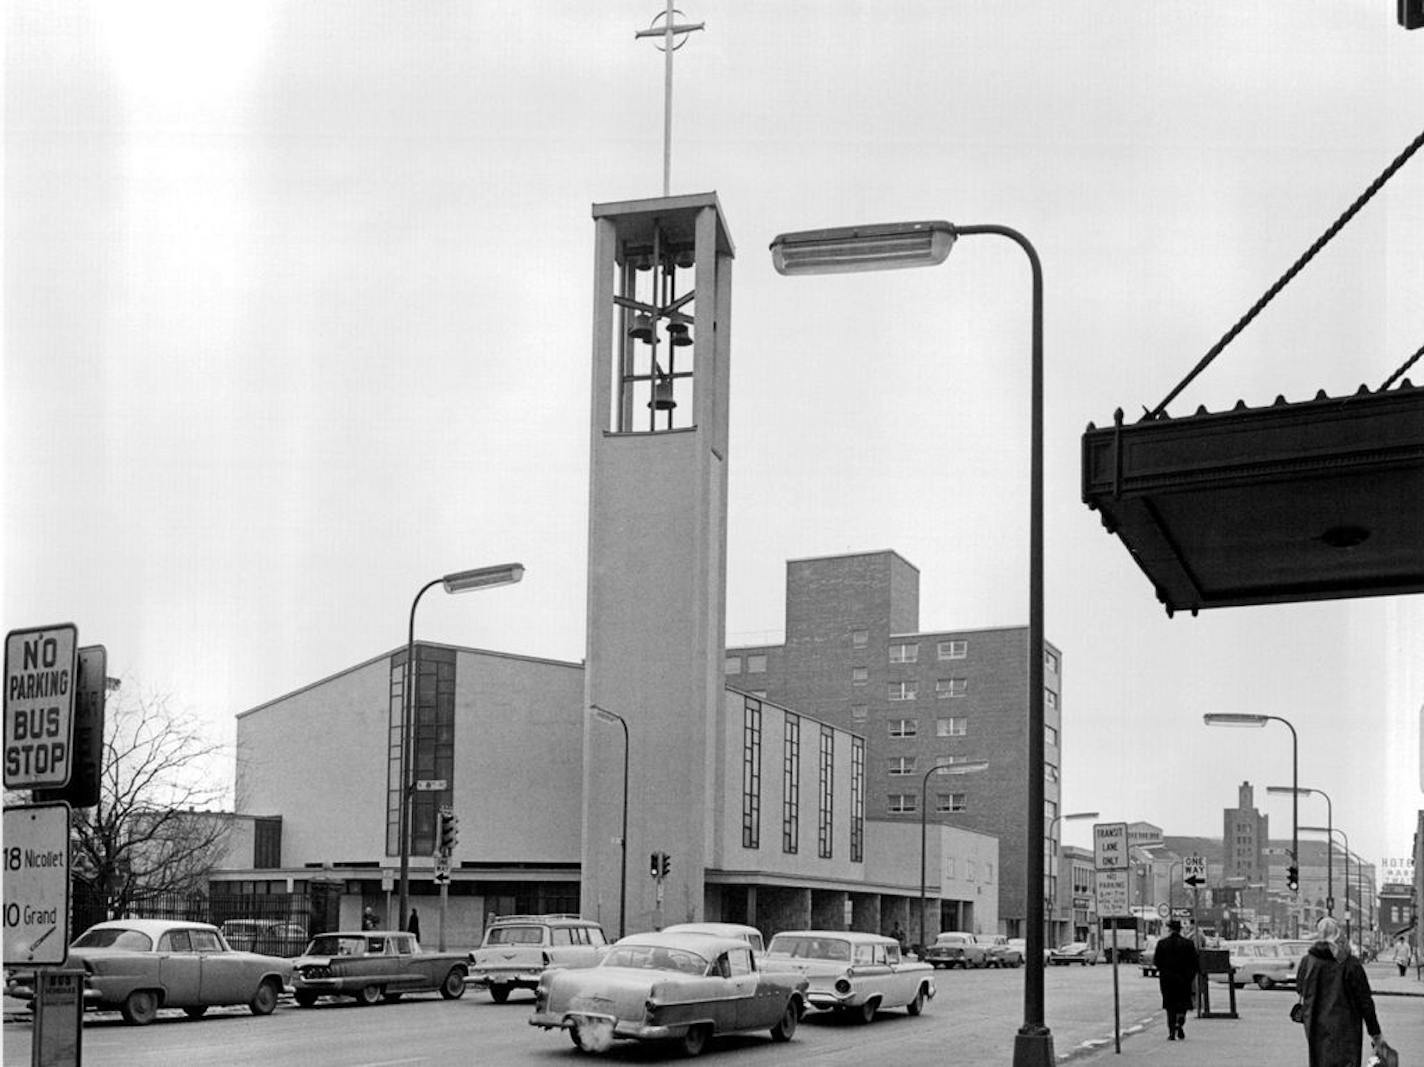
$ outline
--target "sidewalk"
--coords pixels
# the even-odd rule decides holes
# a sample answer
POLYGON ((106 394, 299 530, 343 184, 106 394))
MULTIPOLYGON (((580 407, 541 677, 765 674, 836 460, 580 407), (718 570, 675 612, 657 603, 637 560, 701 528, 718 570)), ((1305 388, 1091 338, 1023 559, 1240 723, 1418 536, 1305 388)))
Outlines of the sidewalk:
MULTIPOLYGON (((1160 1013, 1147 1025, 1122 1034, 1120 1055, 1115 1052, 1111 1033, 1099 1047, 1058 1050, 1058 1061, 1101 1066, 1135 1063, 1197 1065, 1205 1063, 1221 1067, 1300 1067, 1307 1062, 1307 1050, 1301 1026, 1289 1020, 1290 1006, 1296 1001, 1294 992, 1245 989, 1237 991, 1237 1019, 1187 1017, 1185 1041, 1167 1042, 1164 1014, 1160 1013)), ((1401 979, 1395 966, 1375 962, 1366 966, 1383 1035, 1407 1063, 1424 1062, 1424 984, 1413 972, 1401 979)), ((1226 998, 1213 996, 1213 1008, 1226 1008, 1226 998)), ((1368 1062, 1367 1042, 1363 1061, 1368 1062)))

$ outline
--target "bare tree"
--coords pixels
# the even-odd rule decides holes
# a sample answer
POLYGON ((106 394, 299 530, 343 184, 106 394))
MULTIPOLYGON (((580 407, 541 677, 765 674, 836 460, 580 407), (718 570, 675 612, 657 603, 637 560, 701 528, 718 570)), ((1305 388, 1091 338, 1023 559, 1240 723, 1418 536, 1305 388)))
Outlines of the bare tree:
POLYGON ((207 738, 190 716, 172 710, 168 696, 134 691, 127 685, 111 695, 107 703, 98 805, 75 810, 72 821, 74 879, 105 895, 109 915, 123 915, 135 899, 156 894, 205 891, 208 876, 225 852, 229 820, 215 808, 226 795, 225 785, 213 781, 209 765, 223 747, 207 738))

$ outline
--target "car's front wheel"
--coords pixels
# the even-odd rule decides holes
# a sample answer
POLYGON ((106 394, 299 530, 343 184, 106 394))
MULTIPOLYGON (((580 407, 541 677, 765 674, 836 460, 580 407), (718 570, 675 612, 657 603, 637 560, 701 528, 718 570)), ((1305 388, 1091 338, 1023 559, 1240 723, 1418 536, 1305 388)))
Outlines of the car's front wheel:
POLYGON ((770 1031, 773 1042, 787 1042, 791 1040, 796 1030, 799 1017, 795 998, 789 1000, 781 1018, 770 1031))
POLYGON ((879 1003, 878 999, 873 998, 868 1000, 857 1009, 853 1009, 855 1020, 861 1024, 868 1024, 874 1020, 878 1007, 879 1003))
POLYGON ((907 1013, 911 1016, 918 1016, 922 1013, 926 999, 925 986, 920 986, 917 990, 915 996, 906 1006, 907 1013))
POLYGON ((367 985, 359 990, 356 995, 357 1002, 364 1006, 372 1006, 376 1004, 380 1001, 382 993, 381 987, 377 985, 367 985))
POLYGON ((261 1016, 270 1015, 276 1007, 279 995, 279 988, 274 981, 269 980, 263 982, 257 989, 249 1003, 249 1010, 254 1015, 261 1016))
POLYGON ((463 998, 466 989, 465 972, 459 967, 454 967, 447 974, 440 988, 441 997, 448 1000, 463 998))
POLYGON ((158 1009, 158 997, 155 991, 147 990, 137 990, 130 993, 120 1008, 121 1014, 125 1021, 133 1025, 147 1025, 156 1018, 158 1009))
POLYGON ((316 1004, 318 997, 316 993, 306 990, 300 990, 294 993, 294 999, 298 1006, 304 1008, 310 1008, 316 1004))
POLYGON ((703 1024, 691 1027, 685 1032, 679 1042, 679 1048, 683 1055, 690 1057, 695 1057, 703 1052, 711 1036, 711 1025, 703 1024))
POLYGON ((1276 984, 1274 980, 1270 977, 1265 975, 1259 975, 1255 977, 1256 983, 1261 990, 1272 990, 1276 984))

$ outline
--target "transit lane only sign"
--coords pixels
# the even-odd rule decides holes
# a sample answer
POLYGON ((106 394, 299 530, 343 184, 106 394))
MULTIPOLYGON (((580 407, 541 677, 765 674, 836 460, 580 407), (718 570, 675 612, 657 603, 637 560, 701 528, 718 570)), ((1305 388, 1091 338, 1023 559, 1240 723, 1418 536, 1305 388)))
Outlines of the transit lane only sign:
POLYGON ((64 965, 67 955, 70 905, 69 838, 70 808, 66 802, 6 807, 3 814, 3 915, 4 965, 64 965))
POLYGON ((3 722, 4 744, 3 784, 8 789, 58 788, 68 785, 72 762, 73 711, 76 683, 77 627, 70 623, 8 632, 6 640, 3 722))

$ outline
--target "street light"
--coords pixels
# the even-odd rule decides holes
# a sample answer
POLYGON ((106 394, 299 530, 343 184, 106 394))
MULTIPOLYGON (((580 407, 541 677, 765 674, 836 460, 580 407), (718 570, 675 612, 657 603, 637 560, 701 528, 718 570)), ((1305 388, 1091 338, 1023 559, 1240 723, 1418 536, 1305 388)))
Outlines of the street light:
MULTIPOLYGON (((1229 713, 1207 713, 1203 715, 1203 722, 1209 726, 1247 727, 1263 727, 1270 721, 1282 722, 1292 732, 1292 789, 1298 790, 1298 737, 1294 726, 1285 718, 1272 715, 1229 713)), ((1296 885, 1292 887, 1288 876, 1288 887, 1295 893, 1299 885, 1299 847, 1298 837, 1299 827, 1298 812, 1299 792, 1293 794, 1292 822, 1293 828, 1291 858, 1292 865, 1291 869, 1296 885)))
POLYGON ((426 583, 415 596, 410 609, 406 661, 404 670, 401 730, 400 799, 398 812, 400 864, 398 909, 400 929, 405 930, 408 924, 407 908, 409 899, 408 882, 411 826, 411 808, 410 795, 414 787, 412 776, 412 745, 413 689, 417 677, 414 667, 414 633, 416 609, 424 593, 436 585, 443 583, 446 593, 458 593, 517 583, 522 579, 524 572, 523 564, 513 563, 451 573, 426 583))
POLYGON ((923 953, 925 942, 924 918, 926 906, 926 862, 927 840, 927 805, 926 798, 928 778, 934 774, 941 773, 959 775, 981 772, 988 767, 987 761, 967 761, 959 763, 936 764, 928 769, 922 777, 922 788, 920 804, 921 815, 920 897, 919 920, 919 942, 921 953, 923 953))
POLYGON ((1044 787, 1044 660, 1045 652, 1043 578, 1043 286, 1040 260, 1032 244, 1018 231, 999 225, 958 226, 941 220, 883 225, 835 228, 780 235, 770 244, 776 270, 783 275, 832 273, 942 264, 958 237, 983 234, 1003 236, 1017 243, 1030 261, 1032 291, 1030 434, 1029 593, 1025 905, 1026 967, 1024 993, 1024 1021, 1015 1038, 1014 1067, 1054 1067, 1052 1034, 1044 1022, 1043 889, 1044 882, 1043 831, 1044 787))
POLYGON ((597 718, 609 723, 616 722, 622 727, 624 743, 622 799, 622 818, 620 834, 621 853, 620 884, 619 937, 625 936, 626 906, 628 798, 629 778, 629 729, 626 720, 619 714, 594 704, 589 706, 597 718))
MULTIPOLYGON (((1333 856, 1334 835, 1339 834, 1344 842, 1345 918, 1347 943, 1350 936, 1349 875, 1349 853, 1348 836, 1344 831, 1332 826, 1323 827, 1315 826, 1301 826, 1302 831, 1325 833, 1328 838, 1327 853, 1328 859, 1333 856)), ((1357 886, 1357 906, 1363 910, 1362 898, 1357 886)), ((1327 896, 1327 913, 1334 914, 1330 907, 1334 898, 1327 896)), ((1357 863, 1357 876, 1361 866, 1357 863)))
MULTIPOLYGON (((1055 815, 1050 820, 1047 838, 1050 843, 1056 843, 1054 833, 1058 823, 1062 821, 1097 819, 1101 814, 1097 811, 1086 811, 1055 815)), ((1053 902, 1049 901, 1046 894, 1045 905, 1045 924, 1052 924, 1055 920, 1053 902)))
MULTIPOLYGON (((1333 826, 1333 804, 1328 794, 1323 790, 1307 787, 1285 787, 1267 786, 1267 793, 1271 795, 1294 795, 1314 793, 1323 797, 1327 804, 1327 827, 1325 832, 1329 835, 1333 826)), ((1332 848, 1327 851, 1327 914, 1333 916, 1334 899, 1333 892, 1333 840, 1332 848)), ((1348 903, 1348 870, 1346 876, 1346 895, 1348 903)))

